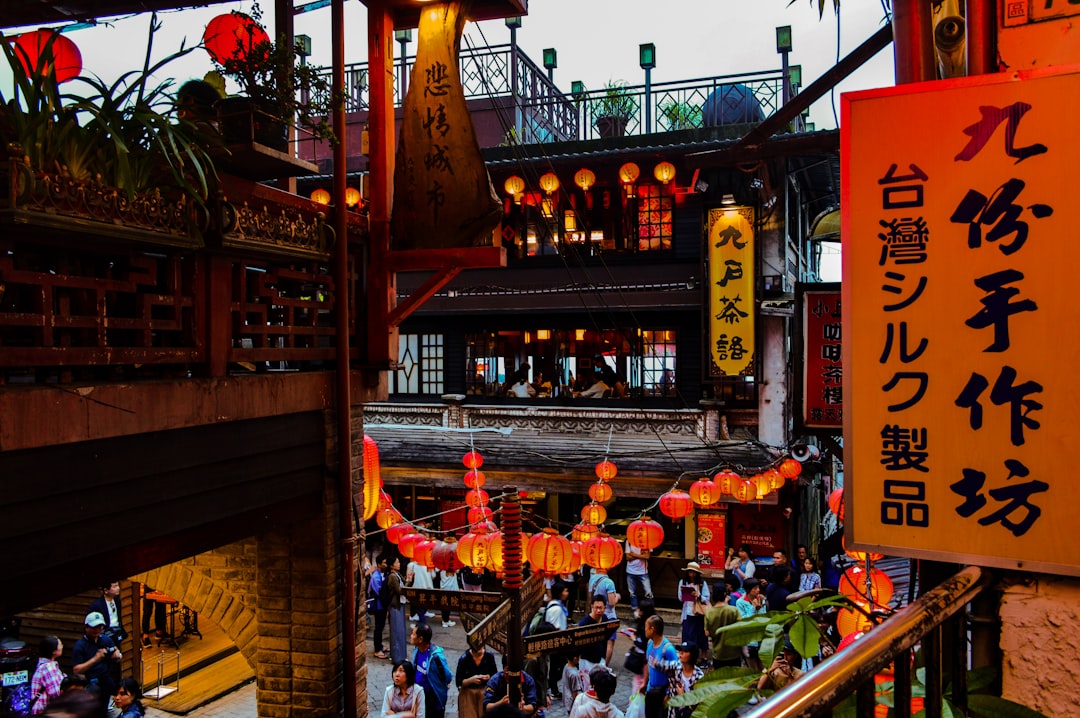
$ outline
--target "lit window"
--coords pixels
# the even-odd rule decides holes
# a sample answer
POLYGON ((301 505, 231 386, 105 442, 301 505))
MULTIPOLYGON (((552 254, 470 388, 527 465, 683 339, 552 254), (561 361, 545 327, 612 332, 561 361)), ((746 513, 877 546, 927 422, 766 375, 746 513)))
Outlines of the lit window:
POLYGON ((672 249, 672 216, 673 196, 665 192, 665 188, 658 184, 643 184, 638 186, 638 250, 643 251, 672 249))
POLYGON ((443 334, 399 334, 399 370, 390 373, 390 394, 430 394, 441 395, 444 391, 444 369, 443 334))

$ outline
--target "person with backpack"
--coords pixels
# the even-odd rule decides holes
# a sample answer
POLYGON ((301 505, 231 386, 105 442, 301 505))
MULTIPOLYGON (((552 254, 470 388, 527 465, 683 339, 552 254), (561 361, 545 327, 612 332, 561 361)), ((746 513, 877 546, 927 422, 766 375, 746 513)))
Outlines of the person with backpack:
MULTIPOLYGON (((565 603, 569 594, 568 587, 560 580, 556 580, 553 584, 551 590, 551 599, 548 603, 545 610, 545 621, 550 624, 555 631, 562 631, 567 629, 569 612, 565 603)), ((552 654, 548 657, 549 663, 548 675, 556 678, 551 683, 550 695, 553 700, 560 701, 562 697, 556 682, 561 675, 566 659, 564 654, 557 652, 552 654)))
POLYGON ((386 626, 387 612, 389 608, 389 586, 387 581, 388 561, 387 556, 381 556, 378 560, 377 567, 371 574, 368 586, 367 596, 372 606, 371 611, 374 616, 374 632, 373 636, 374 654, 376 658, 385 659, 389 657, 384 648, 383 635, 386 626))
MULTIPOLYGON (((605 621, 617 621, 616 607, 621 597, 617 591, 613 580, 609 577, 606 569, 595 568, 588 585, 588 595, 593 598, 600 596, 606 600, 606 605, 604 616, 605 621)), ((617 631, 612 631, 608 639, 608 644, 605 655, 605 661, 609 666, 611 663, 617 631)))
POLYGON ((415 648, 413 662, 416 669, 416 684, 425 690, 425 718, 444 718, 449 688, 453 677, 442 647, 432 644, 432 628, 427 623, 419 623, 413 627, 411 639, 415 648))

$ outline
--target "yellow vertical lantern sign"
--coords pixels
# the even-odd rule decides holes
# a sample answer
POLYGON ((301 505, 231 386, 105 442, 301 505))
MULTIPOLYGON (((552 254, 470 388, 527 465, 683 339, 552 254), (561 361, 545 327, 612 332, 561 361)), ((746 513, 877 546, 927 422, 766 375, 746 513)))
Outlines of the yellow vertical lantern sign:
POLYGON ((748 207, 723 207, 709 210, 707 222, 709 301, 710 376, 732 376, 753 374, 755 338, 754 283, 755 274, 754 255, 754 210, 748 207))

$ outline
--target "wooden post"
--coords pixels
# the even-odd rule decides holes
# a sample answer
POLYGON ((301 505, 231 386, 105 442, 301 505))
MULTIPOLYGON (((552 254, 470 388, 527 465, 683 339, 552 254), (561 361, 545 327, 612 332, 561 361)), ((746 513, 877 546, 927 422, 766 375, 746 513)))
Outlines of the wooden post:
POLYGON ((504 575, 504 590, 510 602, 509 620, 507 624, 507 650, 506 663, 508 691, 511 706, 517 707, 521 700, 521 675, 523 662, 522 645, 521 592, 523 568, 521 534, 521 510, 517 487, 506 487, 504 497, 501 502, 501 522, 503 537, 504 575))

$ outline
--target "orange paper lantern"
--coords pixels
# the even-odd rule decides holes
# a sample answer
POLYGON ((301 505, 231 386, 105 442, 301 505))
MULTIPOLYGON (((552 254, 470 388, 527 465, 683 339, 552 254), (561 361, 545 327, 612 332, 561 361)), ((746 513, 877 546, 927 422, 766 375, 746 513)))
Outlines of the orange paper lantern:
POLYGON ((855 560, 864 564, 868 557, 873 562, 881 559, 885 556, 879 553, 869 552, 870 553, 854 550, 848 550, 846 546, 846 538, 842 537, 842 547, 844 550, 846 555, 855 560))
POLYGON ((757 485, 748 479, 741 478, 733 484, 732 496, 744 504, 756 498, 757 492, 757 485))
POLYGON ((777 468, 770 468, 761 475, 767 480, 770 491, 778 491, 784 484, 785 478, 777 468))
POLYGON ((417 563, 432 568, 434 567, 432 553, 436 545, 436 541, 426 539, 416 543, 413 554, 413 560, 417 563))
POLYGON ((490 541, 488 546, 489 554, 489 559, 488 568, 500 574, 504 569, 504 538, 501 531, 495 531, 490 534, 490 541))
POLYGON ((595 502, 589 502, 582 510, 580 515, 584 523, 598 526, 606 520, 607 514, 606 509, 601 505, 595 502))
POLYGON ((841 636, 847 636, 853 633, 869 631, 874 625, 869 618, 860 611, 850 608, 842 608, 837 611, 836 621, 837 629, 841 636))
POLYGON ((689 491, 689 495, 693 503, 699 507, 704 507, 716 504, 720 498, 720 489, 718 485, 710 479, 706 478, 701 478, 692 484, 689 491))
POLYGON ((386 534, 389 541, 394 544, 399 544, 401 538, 410 532, 411 532, 412 528, 410 524, 406 522, 399 522, 389 527, 386 534))
POLYGON ((750 478, 755 487, 755 498, 758 500, 765 498, 771 491, 769 480, 762 474, 757 474, 750 478))
POLYGON ((569 540, 563 537, 554 528, 546 528, 536 535, 536 540, 529 543, 527 558, 535 570, 554 574, 564 572, 565 567, 571 563, 572 557, 572 548, 569 540))
POLYGON ((582 542, 582 543, 599 534, 600 530, 598 526, 586 523, 580 523, 574 526, 571 537, 573 541, 582 542))
POLYGON ((584 545, 583 562, 593 567, 607 570, 619 564, 623 557, 623 551, 620 542, 606 533, 600 533, 599 535, 588 540, 584 545))
POLYGON ((663 527, 657 522, 650 519, 638 519, 630 524, 627 530, 627 540, 634 546, 644 550, 653 550, 662 544, 664 536, 663 527))
POLYGON ((723 495, 733 495, 736 485, 741 479, 739 474, 730 470, 725 470, 720 472, 714 477, 714 481, 718 486, 723 495))
POLYGON ((613 492, 609 484, 602 481, 598 481, 590 485, 588 493, 592 500, 599 503, 603 503, 611 499, 613 492))
POLYGON ((396 524, 402 521, 402 516, 399 511, 391 506, 380 510, 377 513, 376 520, 379 527, 388 530, 396 524))
POLYGON ((785 479, 792 480, 796 478, 801 474, 802 466, 800 462, 792 458, 788 458, 783 461, 779 468, 780 473, 785 479))
POLYGON ((478 507, 469 508, 467 514, 467 520, 470 525, 490 521, 493 517, 493 511, 487 506, 480 506, 478 507))
POLYGON ((483 464, 483 457, 478 452, 470 451, 463 456, 462 461, 465 467, 469 469, 479 469, 483 464))
POLYGON ((839 584, 839 592, 848 598, 861 603, 869 603, 876 606, 885 606, 894 595, 894 587, 892 581, 885 572, 872 567, 868 575, 863 566, 854 566, 849 568, 842 574, 839 584))
POLYGON ((611 481, 617 474, 617 468, 615 464, 605 459, 597 464, 594 471, 596 476, 602 481, 611 481))
POLYGON ((364 481, 363 485, 363 495, 364 499, 363 516, 364 521, 370 520, 379 508, 379 502, 382 486, 381 471, 377 443, 370 437, 364 434, 363 438, 362 459, 364 481))
POLYGON ((415 551, 416 545, 425 540, 424 535, 414 532, 405 535, 399 540, 398 545, 400 553, 406 558, 414 560, 415 551))
POLYGON ((839 488, 830 493, 828 500, 829 509, 838 517, 838 520, 842 522, 844 519, 844 508, 843 489, 839 488))
POLYGON ((582 554, 583 546, 581 542, 575 541, 571 541, 571 558, 569 563, 563 569, 560 573, 569 574, 574 573, 581 569, 582 561, 582 554))
POLYGON ((380 491, 378 502, 378 510, 382 510, 387 508, 391 508, 393 503, 392 497, 384 491, 380 491))
POLYGON ((662 513, 676 521, 680 520, 693 512, 693 503, 689 495, 685 492, 679 489, 674 489, 661 496, 659 506, 662 513))
POLYGON ((489 563, 489 553, 490 535, 486 533, 469 532, 465 534, 457 544, 456 551, 458 559, 465 565, 477 569, 484 569, 489 563))

